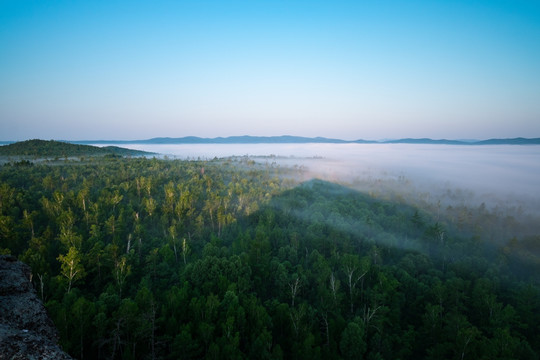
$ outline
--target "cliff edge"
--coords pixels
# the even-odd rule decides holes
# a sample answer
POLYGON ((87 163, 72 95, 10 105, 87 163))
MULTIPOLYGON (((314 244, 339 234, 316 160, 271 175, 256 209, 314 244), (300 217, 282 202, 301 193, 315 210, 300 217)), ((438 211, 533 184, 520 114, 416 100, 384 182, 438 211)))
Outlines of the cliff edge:
POLYGON ((71 359, 71 357, 61 350, 57 343, 58 336, 57 331, 47 313, 43 304, 38 298, 30 281, 31 271, 29 266, 21 262, 17 261, 15 257, 7 255, 0 255, 0 359, 71 359))

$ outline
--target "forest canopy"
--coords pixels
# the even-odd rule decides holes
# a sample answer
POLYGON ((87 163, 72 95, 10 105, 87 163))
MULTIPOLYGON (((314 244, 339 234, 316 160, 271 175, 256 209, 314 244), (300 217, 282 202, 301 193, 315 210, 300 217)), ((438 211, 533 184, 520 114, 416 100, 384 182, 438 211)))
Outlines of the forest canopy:
POLYGON ((34 139, 0 146, 0 156, 16 156, 23 157, 46 158, 62 157, 63 158, 69 157, 90 156, 116 155, 123 156, 135 156, 150 155, 150 153, 142 151, 123 148, 115 146, 96 147, 96 146, 76 144, 52 140, 47 141, 45 140, 34 139))
POLYGON ((195 161, 104 157, 87 160, 0 167, 0 251, 13 254, 32 267, 32 281, 60 332, 60 343, 73 357, 102 359, 185 358, 428 359, 452 358, 465 359, 537 359, 540 345, 539 237, 520 238, 509 234, 505 241, 492 242, 485 227, 498 218, 486 208, 468 209, 463 218, 449 219, 404 203, 377 198, 337 184, 315 179, 300 183, 294 181, 298 169, 258 163, 246 158, 195 161))

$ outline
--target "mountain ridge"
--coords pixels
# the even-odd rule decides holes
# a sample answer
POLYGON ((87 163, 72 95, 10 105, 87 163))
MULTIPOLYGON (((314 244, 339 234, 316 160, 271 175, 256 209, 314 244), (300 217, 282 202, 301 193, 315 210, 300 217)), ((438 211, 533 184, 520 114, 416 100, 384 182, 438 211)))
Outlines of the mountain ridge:
POLYGON ((245 135, 238 136, 207 138, 192 136, 180 137, 176 138, 170 137, 161 137, 139 140, 93 140, 67 141, 76 144, 254 144, 319 143, 344 144, 351 144, 355 143, 364 144, 433 144, 456 145, 540 145, 540 138, 525 138, 521 137, 513 138, 493 138, 485 140, 462 140, 442 139, 420 138, 406 138, 390 140, 383 140, 379 141, 359 139, 355 140, 346 140, 322 137, 307 137, 286 135, 276 136, 256 136, 245 135))

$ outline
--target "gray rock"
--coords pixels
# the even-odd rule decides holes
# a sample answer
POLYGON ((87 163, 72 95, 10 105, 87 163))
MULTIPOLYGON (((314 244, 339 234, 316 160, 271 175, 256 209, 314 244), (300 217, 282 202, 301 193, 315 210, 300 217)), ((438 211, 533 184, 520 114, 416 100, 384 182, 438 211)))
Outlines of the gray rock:
POLYGON ((47 313, 43 304, 38 298, 30 281, 31 271, 29 266, 8 255, 0 255, 0 359, 71 359, 71 357, 61 350, 57 343, 58 339, 57 331, 47 313))

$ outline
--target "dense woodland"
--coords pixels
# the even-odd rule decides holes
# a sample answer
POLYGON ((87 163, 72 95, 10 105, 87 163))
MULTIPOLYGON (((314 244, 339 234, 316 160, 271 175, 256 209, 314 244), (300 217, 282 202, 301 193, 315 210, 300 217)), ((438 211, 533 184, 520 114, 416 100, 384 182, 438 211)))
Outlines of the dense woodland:
POLYGON ((13 162, 0 166, 0 248, 32 266, 32 280, 59 331, 63 348, 78 359, 177 359, 181 358, 238 359, 256 358, 295 359, 537 359, 540 348, 540 237, 514 237, 511 225, 503 241, 492 242, 488 224, 507 223, 485 208, 467 208, 463 218, 444 218, 420 208, 354 191, 341 185, 318 180, 295 183, 296 169, 256 163, 249 159, 192 161, 105 157, 47 163, 13 162))
POLYGON ((98 147, 89 145, 75 144, 51 140, 50 141, 34 139, 0 146, 0 156, 9 157, 39 159, 48 158, 61 158, 87 156, 104 156, 108 155, 127 156, 134 156, 149 155, 145 151, 134 150, 113 146, 98 147))

